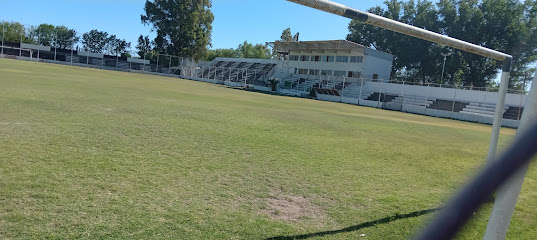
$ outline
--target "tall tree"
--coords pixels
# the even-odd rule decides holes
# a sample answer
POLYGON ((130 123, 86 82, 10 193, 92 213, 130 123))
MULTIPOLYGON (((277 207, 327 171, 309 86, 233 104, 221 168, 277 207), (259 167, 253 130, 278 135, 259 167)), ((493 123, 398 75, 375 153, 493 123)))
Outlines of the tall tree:
POLYGON ((99 31, 95 29, 87 33, 84 33, 82 38, 82 42, 84 50, 96 53, 104 53, 109 40, 108 33, 103 31, 99 31))
MULTIPOLYGON (((382 16, 480 45, 508 53, 514 56, 514 62, 511 83, 512 87, 523 79, 523 71, 537 58, 537 5, 536 1, 527 0, 523 3, 517 0, 439 0, 436 5, 427 0, 411 1, 406 2, 391 0, 385 2, 386 8, 377 7, 369 9, 368 11, 382 16)), ((350 33, 346 39, 383 51, 395 54, 392 76, 415 81, 435 82, 440 81, 443 58, 441 54, 444 48, 432 43, 382 29, 370 26, 357 21, 351 21, 349 27, 350 33)), ((443 82, 479 86, 491 85, 501 65, 497 61, 462 51, 456 51, 454 55, 447 58, 443 82)))
POLYGON ((37 37, 39 46, 40 45, 47 46, 52 46, 55 44, 56 32, 55 26, 50 24, 40 24, 36 29, 38 37, 37 37))
POLYGON ((56 31, 56 36, 55 43, 58 48, 67 49, 71 49, 80 39, 80 37, 76 36, 77 34, 76 30, 67 28, 66 26, 57 26, 55 27, 56 31))
POLYGON ((292 33, 291 28, 286 28, 282 33, 281 38, 280 36, 280 41, 287 42, 292 42, 297 40, 299 32, 294 35, 292 33))
POLYGON ((154 41, 156 47, 159 52, 178 56, 193 57, 196 59, 204 59, 207 54, 207 48, 211 46, 211 40, 212 24, 214 16, 210 9, 212 5, 211 0, 147 0, 144 8, 145 14, 141 16, 141 22, 147 25, 152 25, 154 30, 156 30, 157 36, 154 41))
POLYGON ((147 55, 153 51, 153 45, 148 36, 139 35, 138 42, 136 47, 138 56, 142 58, 147 57, 149 57, 146 59, 152 59, 147 55))
POLYGON ((132 43, 125 41, 127 40, 117 38, 117 36, 115 35, 111 35, 107 40, 106 49, 106 53, 110 54, 111 55, 120 56, 123 54, 128 53, 128 49, 130 48, 131 44, 132 43))

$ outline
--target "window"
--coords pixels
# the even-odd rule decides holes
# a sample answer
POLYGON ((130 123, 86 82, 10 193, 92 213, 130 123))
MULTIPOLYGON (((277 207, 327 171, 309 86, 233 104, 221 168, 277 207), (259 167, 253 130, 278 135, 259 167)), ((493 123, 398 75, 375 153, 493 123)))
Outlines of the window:
POLYGON ((297 55, 290 55, 289 58, 290 61, 298 61, 299 60, 299 56, 297 55))
POLYGON ((310 69, 309 71, 309 75, 319 75, 319 70, 315 69, 310 69))
POLYGON ((337 56, 336 58, 336 62, 347 62, 349 61, 349 57, 347 56, 337 56))
POLYGON ((350 58, 350 62, 355 63, 362 63, 363 61, 363 56, 351 56, 350 58))
POLYGON ((343 78, 346 74, 346 71, 334 71, 334 76, 343 76, 343 78))
POLYGON ((349 71, 348 73, 348 77, 351 78, 361 78, 361 74, 363 73, 356 71, 349 71))
POLYGON ((311 56, 311 61, 316 62, 320 62, 321 60, 321 56, 317 56, 319 55, 315 56, 311 56))
POLYGON ((321 75, 324 76, 332 76, 332 70, 321 70, 321 75))
POLYGON ((310 56, 308 55, 302 55, 301 57, 301 61, 309 61, 310 60, 310 56))
POLYGON ((322 61, 325 62, 334 62, 335 57, 333 56, 323 56, 323 57, 322 61))
POLYGON ((300 74, 307 75, 308 73, 308 69, 298 69, 298 74, 300 74))

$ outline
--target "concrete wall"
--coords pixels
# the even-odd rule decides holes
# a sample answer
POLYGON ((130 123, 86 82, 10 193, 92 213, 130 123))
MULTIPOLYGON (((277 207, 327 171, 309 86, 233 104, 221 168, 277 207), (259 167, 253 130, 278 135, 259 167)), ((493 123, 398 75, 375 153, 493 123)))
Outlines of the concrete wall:
POLYGON ((392 65, 392 61, 386 60, 375 56, 367 55, 364 60, 363 74, 363 78, 368 79, 373 79, 373 74, 378 74, 378 79, 387 80, 391 79, 390 78, 392 65))
MULTIPOLYGON (((490 92, 467 90, 448 88, 430 87, 424 86, 408 85, 389 83, 365 81, 364 84, 364 90, 368 92, 379 92, 407 96, 419 96, 426 97, 429 99, 452 100, 454 99, 460 102, 472 102, 479 103, 496 104, 498 97, 498 92, 490 92)), ((527 95, 511 94, 508 93, 506 99, 506 106, 519 106, 522 101, 522 106, 525 106, 527 99, 527 95)))

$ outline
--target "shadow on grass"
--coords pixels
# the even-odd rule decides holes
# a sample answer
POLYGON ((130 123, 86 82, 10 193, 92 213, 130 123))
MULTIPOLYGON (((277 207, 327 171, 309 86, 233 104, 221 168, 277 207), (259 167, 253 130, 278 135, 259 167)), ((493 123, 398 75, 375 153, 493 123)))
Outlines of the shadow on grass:
POLYGON ((360 229, 371 227, 376 225, 383 224, 403 219, 417 217, 431 213, 441 210, 441 208, 436 208, 432 209, 424 210, 401 215, 399 214, 376 220, 368 222, 363 223, 358 225, 352 226, 337 230, 326 231, 306 234, 301 235, 287 236, 280 236, 268 238, 265 240, 284 240, 305 239, 315 237, 319 237, 336 234, 356 231, 360 229))

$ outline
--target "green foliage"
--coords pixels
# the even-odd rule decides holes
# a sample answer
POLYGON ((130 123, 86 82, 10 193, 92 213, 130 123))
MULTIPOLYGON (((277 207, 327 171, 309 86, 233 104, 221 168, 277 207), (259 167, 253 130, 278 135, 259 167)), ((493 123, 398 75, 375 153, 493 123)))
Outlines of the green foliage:
POLYGON ((196 59, 205 59, 207 56, 207 48, 211 46, 211 40, 212 24, 214 16, 210 9, 212 5, 211 0, 177 0, 173 1, 165 0, 147 0, 144 8, 145 14, 141 16, 141 22, 147 25, 152 25, 154 30, 156 30, 157 36, 154 41, 155 47, 159 52, 177 56, 192 57, 196 59))
POLYGON ((107 54, 119 56, 125 54, 123 53, 127 53, 131 45, 131 43, 126 41, 127 40, 117 38, 117 36, 116 35, 112 35, 108 38, 106 47, 107 49, 107 54))
POLYGON ((131 43, 123 39, 119 39, 116 35, 110 35, 106 32, 94 29, 87 33, 83 33, 82 42, 84 50, 96 53, 107 54, 119 56, 127 52, 131 45, 131 43))
POLYGON ((152 55, 153 47, 153 43, 150 41, 149 36, 146 36, 140 35, 138 39, 138 42, 136 47, 138 56, 142 58, 147 57, 146 59, 150 59, 149 55, 152 55))
POLYGON ((27 28, 22 24, 17 22, 8 22, 2 21, 0 24, 0 36, 4 35, 4 41, 15 42, 20 42, 21 40, 25 43, 38 44, 46 46, 56 47, 66 49, 70 49, 73 45, 79 41, 79 37, 76 36, 76 31, 63 26, 56 26, 49 24, 41 24, 37 27, 31 26, 27 28))
MULTIPOLYGON (((477 44, 489 48, 505 52, 514 56, 514 62, 511 83, 511 87, 522 81, 524 69, 537 59, 537 3, 529 0, 523 3, 517 0, 465 0, 461 1, 451 0, 441 0, 434 5, 431 1, 410 1, 406 2, 394 0, 385 1, 385 8, 375 7, 368 10, 369 12, 425 29, 477 44)), ((392 75, 412 81, 437 82, 440 78, 443 61, 441 54, 443 48, 429 42, 364 24, 358 21, 351 21, 349 28, 350 32, 346 39, 396 55, 392 71, 392 75)), ((444 83, 454 83, 459 80, 463 85, 485 86, 494 79, 502 64, 497 61, 459 50, 455 55, 447 58, 444 83)))
POLYGON ((75 35, 77 35, 77 34, 76 30, 67 28, 66 26, 56 26, 56 36, 55 43, 58 48, 66 49, 70 49, 81 39, 75 35))
POLYGON ((265 59, 269 59, 273 58, 271 50, 268 45, 264 44, 256 44, 254 45, 245 41, 244 43, 239 45, 236 49, 221 49, 209 50, 206 60, 211 61, 217 57, 238 58, 244 58, 265 59))
POLYGON ((239 53, 239 57, 242 58, 246 58, 265 59, 270 59, 272 58, 272 54, 270 48, 265 44, 256 44, 254 45, 245 41, 244 43, 239 45, 237 49, 239 53))
POLYGON ((25 29, 24 25, 18 22, 12 22, 2 21, 1 23, 0 21, 0 25, 3 29, 4 39, 4 41, 9 42, 20 42, 21 38, 25 37, 25 29))
POLYGON ((239 51, 236 49, 228 48, 230 49, 220 49, 208 50, 208 55, 206 59, 206 60, 211 61, 215 59, 217 57, 234 58, 238 58, 239 56, 239 51))
POLYGON ((282 33, 281 38, 280 36, 280 41, 287 42, 293 42, 297 40, 299 32, 294 35, 292 34, 291 29, 292 28, 286 28, 282 33))
POLYGON ((82 42, 84 50, 96 53, 103 53, 105 52, 108 41, 108 33, 103 31, 99 31, 95 29, 87 33, 84 33, 82 38, 82 42))

